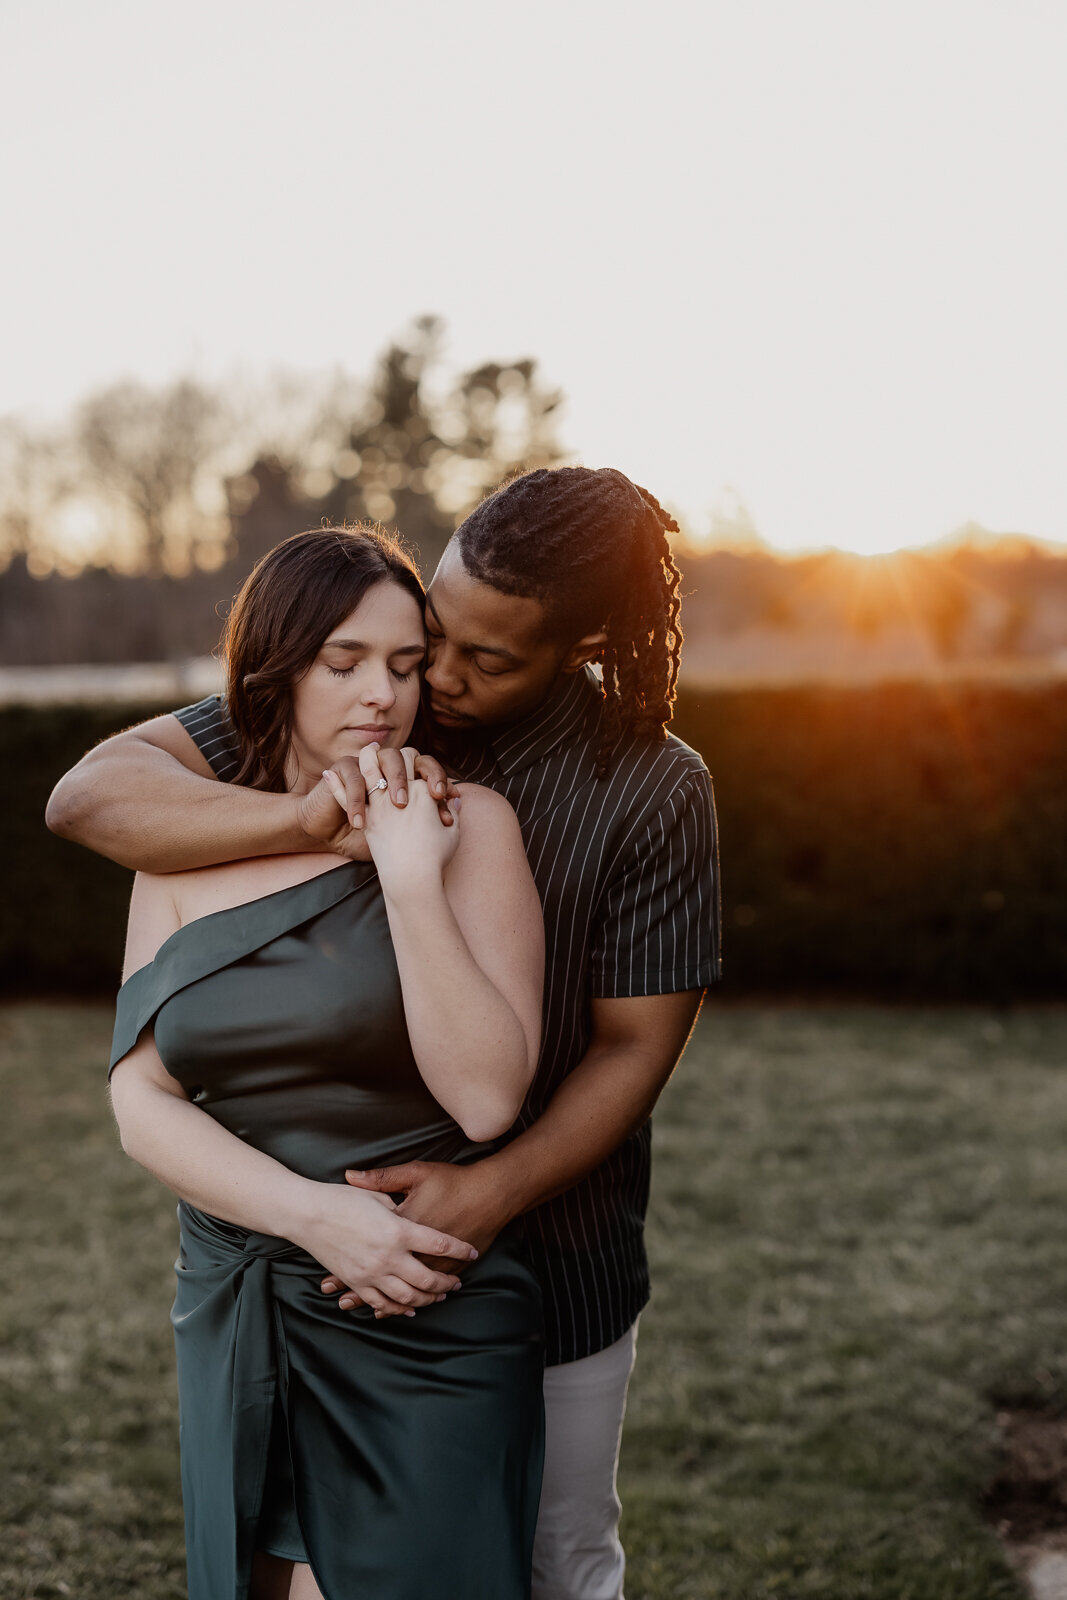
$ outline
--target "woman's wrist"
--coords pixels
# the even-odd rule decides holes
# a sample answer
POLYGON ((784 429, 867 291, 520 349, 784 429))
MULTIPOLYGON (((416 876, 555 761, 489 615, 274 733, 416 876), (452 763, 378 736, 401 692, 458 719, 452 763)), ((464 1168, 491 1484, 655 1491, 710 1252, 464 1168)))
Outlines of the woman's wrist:
POLYGON ((387 907, 404 915, 424 916, 433 905, 445 903, 444 885, 440 869, 437 864, 411 860, 398 869, 388 870, 383 874, 379 868, 379 879, 387 907))
POLYGON ((285 1171, 285 1178, 271 1188, 272 1199, 265 1232, 303 1246, 305 1239, 311 1235, 323 1216, 323 1190, 331 1186, 285 1171))

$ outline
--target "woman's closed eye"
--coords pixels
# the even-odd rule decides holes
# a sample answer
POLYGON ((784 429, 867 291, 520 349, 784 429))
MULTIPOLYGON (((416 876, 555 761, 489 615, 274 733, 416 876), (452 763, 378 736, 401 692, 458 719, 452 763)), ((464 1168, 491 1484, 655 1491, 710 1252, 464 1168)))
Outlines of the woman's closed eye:
MULTIPOLYGON (((399 682, 408 682, 421 665, 420 661, 404 672, 396 668, 390 668, 391 675, 399 682)), ((327 669, 333 677, 343 679, 350 677, 356 668, 354 663, 344 668, 336 668, 327 664, 327 669)))

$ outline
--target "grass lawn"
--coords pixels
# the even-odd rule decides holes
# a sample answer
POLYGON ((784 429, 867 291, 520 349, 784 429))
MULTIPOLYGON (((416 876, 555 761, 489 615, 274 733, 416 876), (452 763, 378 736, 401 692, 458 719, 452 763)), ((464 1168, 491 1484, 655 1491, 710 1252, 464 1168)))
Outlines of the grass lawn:
MULTIPOLYGON (((643 1320, 622 1467, 629 1600, 766 1600, 995 1600, 1021 1593, 980 1513, 980 1494, 996 1469, 996 1406, 1067 1396, 1065 1340, 1067 1079, 1067 1010, 982 1011, 713 1005, 656 1117, 656 1173, 650 1227, 656 1297, 643 1320)), ((4 1432, 0 1593, 8 1600, 67 1595, 83 1600, 178 1600, 184 1593, 169 1306, 175 1237, 172 1199, 119 1152, 102 1086, 110 1018, 101 1005, 34 1004, 0 1008, 2 1222, 6 1289, 0 1314, 0 1425, 4 1432)))

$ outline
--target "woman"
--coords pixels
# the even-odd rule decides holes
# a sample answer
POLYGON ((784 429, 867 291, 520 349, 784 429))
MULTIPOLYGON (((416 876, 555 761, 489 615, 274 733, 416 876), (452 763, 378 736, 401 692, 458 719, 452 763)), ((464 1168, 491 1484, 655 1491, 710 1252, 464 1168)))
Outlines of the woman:
MULTIPOLYGON (((543 960, 541 914, 513 812, 496 794, 465 784, 450 827, 412 770, 406 808, 372 797, 365 832, 372 860, 340 862, 335 854, 273 857, 136 880, 112 1060, 111 1097, 125 1150, 180 1195, 181 1240, 175 1308, 190 1600, 372 1597, 376 1600, 520 1600, 526 1593, 540 1475, 542 1346, 538 1290, 516 1239, 505 1233, 481 1261, 468 1244, 400 1218, 390 1200, 346 1186, 343 1171, 419 1158, 474 1161, 513 1123, 537 1063, 543 960), (323 1270, 360 1289, 364 1309, 346 1314, 319 1290, 323 1270), (425 1265, 415 1253, 471 1262, 460 1279, 425 1265)), ((240 593, 226 627, 228 705, 242 748, 241 782, 304 793, 323 783, 342 794, 330 764, 356 754, 369 775, 378 746, 404 747, 417 712, 424 645, 421 583, 402 551, 374 530, 326 529, 295 536, 264 557, 240 593)))

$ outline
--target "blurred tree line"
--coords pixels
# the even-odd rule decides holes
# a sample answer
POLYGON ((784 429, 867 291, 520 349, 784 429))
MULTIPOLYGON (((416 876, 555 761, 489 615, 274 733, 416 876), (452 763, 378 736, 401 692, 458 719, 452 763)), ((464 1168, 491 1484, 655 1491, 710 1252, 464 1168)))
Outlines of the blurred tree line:
MULTIPOLYGON (((445 369, 441 320, 423 316, 385 350, 369 378, 277 376, 253 388, 214 389, 186 379, 157 390, 127 381, 88 398, 64 427, 48 432, 0 421, 0 663, 25 665, 177 660, 209 653, 217 643, 221 615, 256 560, 278 540, 305 527, 365 519, 400 528, 428 580, 454 524, 490 489, 515 470, 564 459, 558 428, 561 394, 543 382, 533 359, 486 363, 457 377, 445 369)), ((864 558, 831 551, 783 559, 762 546, 741 505, 709 529, 714 549, 683 537, 685 668, 689 678, 878 677, 944 664, 1004 659, 1067 662, 1067 560, 1023 540, 996 547, 978 530, 949 550, 903 551, 892 557, 864 558)))
POLYGON ((876 678, 949 665, 963 667, 998 661, 1067 666, 1067 557, 1020 538, 993 540, 982 529, 964 530, 955 544, 871 557, 830 550, 781 559, 760 548, 683 551, 686 670, 691 676, 876 678))
POLYGON ((260 556, 286 535, 327 522, 366 520, 399 527, 428 577, 457 521, 491 488, 516 470, 559 461, 558 410, 563 396, 542 381, 534 359, 486 363, 455 378, 443 372, 441 320, 424 316, 386 349, 367 383, 339 374, 327 380, 278 376, 252 393, 216 390, 186 379, 158 391, 127 381, 88 398, 67 427, 47 434, 8 420, 0 431, 0 660, 22 664, 169 659, 207 653, 217 644, 220 613, 260 556))

